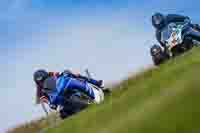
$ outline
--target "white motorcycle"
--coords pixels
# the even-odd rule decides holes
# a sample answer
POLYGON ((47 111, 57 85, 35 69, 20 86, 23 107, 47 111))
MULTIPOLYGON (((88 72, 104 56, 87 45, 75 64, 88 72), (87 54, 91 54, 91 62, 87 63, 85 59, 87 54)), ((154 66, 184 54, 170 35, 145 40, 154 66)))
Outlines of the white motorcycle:
MULTIPOLYGON (((63 106, 55 107, 58 109, 55 111, 59 112, 60 118, 64 119, 65 118, 79 112, 87 107, 91 104, 99 104, 104 101, 104 95, 110 94, 110 89, 102 88, 96 86, 86 81, 82 81, 85 82, 86 82, 87 88, 92 91, 94 92, 94 99, 92 99, 85 94, 85 93, 78 91, 71 92, 66 95, 65 94, 66 99, 65 102, 65 106, 63 106)), ((40 102, 42 103, 41 104, 43 109, 48 116, 50 110, 48 111, 46 104, 45 106, 46 102, 48 105, 48 100, 44 100, 40 102)), ((91 76, 88 70, 86 70, 86 75, 88 79, 88 81, 91 77, 91 76)))
POLYGON ((165 52, 159 45, 153 45, 150 50, 150 51, 152 58, 153 61, 155 65, 159 65, 172 57, 174 57, 183 53, 189 50, 194 46, 199 46, 200 44, 200 30, 199 30, 195 28, 188 22, 187 23, 181 22, 177 22, 175 23, 171 23, 169 24, 162 30, 161 35, 161 42, 166 45, 167 50, 166 48, 165 52))
POLYGON ((191 37, 188 36, 191 31, 193 32, 197 32, 199 31, 195 31, 191 26, 190 23, 170 23, 169 25, 165 27, 161 33, 161 39, 162 43, 166 44, 167 50, 168 53, 170 57, 173 57, 182 53, 188 50, 189 50, 197 43, 195 39, 191 37))

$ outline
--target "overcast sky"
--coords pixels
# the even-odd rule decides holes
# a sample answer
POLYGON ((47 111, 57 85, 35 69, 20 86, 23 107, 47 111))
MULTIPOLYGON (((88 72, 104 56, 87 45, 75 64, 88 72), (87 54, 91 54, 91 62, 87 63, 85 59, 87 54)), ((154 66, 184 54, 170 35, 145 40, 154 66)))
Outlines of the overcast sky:
POLYGON ((0 2, 0 59, 1 63, 0 67, 1 71, 0 81, 1 81, 0 87, 1 91, 0 96, 0 100, 2 101, 0 113, 0 133, 9 127, 25 122, 38 117, 44 114, 40 108, 34 105, 35 91, 34 84, 32 81, 32 73, 39 68, 46 68, 51 71, 61 71, 67 68, 74 70, 79 70, 83 72, 85 68, 89 69, 97 79, 104 79, 106 83, 122 79, 129 75, 130 73, 135 72, 151 64, 151 59, 148 52, 151 45, 156 42, 154 38, 154 30, 151 25, 151 15, 155 12, 159 11, 165 13, 177 13, 190 16, 195 23, 200 23, 200 19, 199 14, 200 10, 199 6, 200 2, 198 0, 182 1, 169 0, 165 1, 153 0, 141 0, 136 2, 132 0, 56 0, 5 0, 0 2))

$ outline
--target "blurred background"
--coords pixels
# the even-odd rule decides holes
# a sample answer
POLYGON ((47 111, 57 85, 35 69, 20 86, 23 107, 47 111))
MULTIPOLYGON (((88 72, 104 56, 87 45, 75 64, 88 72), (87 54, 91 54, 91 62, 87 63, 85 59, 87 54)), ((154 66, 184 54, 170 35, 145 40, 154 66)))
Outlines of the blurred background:
POLYGON ((151 24, 151 15, 155 12, 161 12, 165 14, 174 13, 190 16, 194 23, 200 23, 199 6, 200 2, 197 0, 184 1, 176 0, 161 1, 157 0, 142 0, 138 1, 126 0, 66 0, 5 0, 0 2, 0 59, 1 63, 0 67, 1 71, 0 82, 0 97, 1 103, 0 118, 0 132, 4 132, 7 129, 17 125, 45 115, 39 106, 35 105, 35 87, 32 78, 33 72, 37 69, 44 68, 50 71, 61 71, 65 69, 70 69, 83 72, 87 68, 91 71, 94 77, 98 79, 102 79, 107 83, 113 83, 125 78, 131 74, 152 65, 151 59, 149 55, 149 49, 152 44, 157 43, 154 36, 154 30, 151 24))

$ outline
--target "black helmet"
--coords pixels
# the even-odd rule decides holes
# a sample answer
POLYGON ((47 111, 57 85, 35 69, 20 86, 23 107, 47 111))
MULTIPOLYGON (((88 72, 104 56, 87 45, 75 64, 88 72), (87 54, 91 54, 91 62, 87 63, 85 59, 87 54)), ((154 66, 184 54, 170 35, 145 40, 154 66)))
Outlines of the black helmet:
POLYGON ((44 87, 43 85, 44 90, 46 93, 51 92, 55 89, 56 89, 56 81, 55 77, 48 77, 48 78, 44 80, 44 87))
POLYGON ((159 45, 155 44, 151 47, 150 52, 152 56, 154 56, 161 53, 162 51, 162 49, 159 45))
POLYGON ((162 29, 160 28, 164 27, 165 23, 165 16, 163 14, 159 13, 154 13, 156 14, 152 15, 152 25, 157 29, 162 29))
POLYGON ((47 78, 48 78, 48 72, 46 70, 41 69, 39 70, 38 70, 34 73, 33 77, 35 82, 38 82, 36 83, 43 81, 47 78))

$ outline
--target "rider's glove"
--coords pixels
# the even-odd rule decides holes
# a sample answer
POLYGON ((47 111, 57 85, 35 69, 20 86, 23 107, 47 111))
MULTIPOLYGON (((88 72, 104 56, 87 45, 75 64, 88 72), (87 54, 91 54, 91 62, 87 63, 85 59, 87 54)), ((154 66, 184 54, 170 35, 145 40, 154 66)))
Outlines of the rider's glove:
POLYGON ((40 98, 40 102, 42 102, 48 104, 49 102, 48 97, 44 96, 41 96, 40 98))

